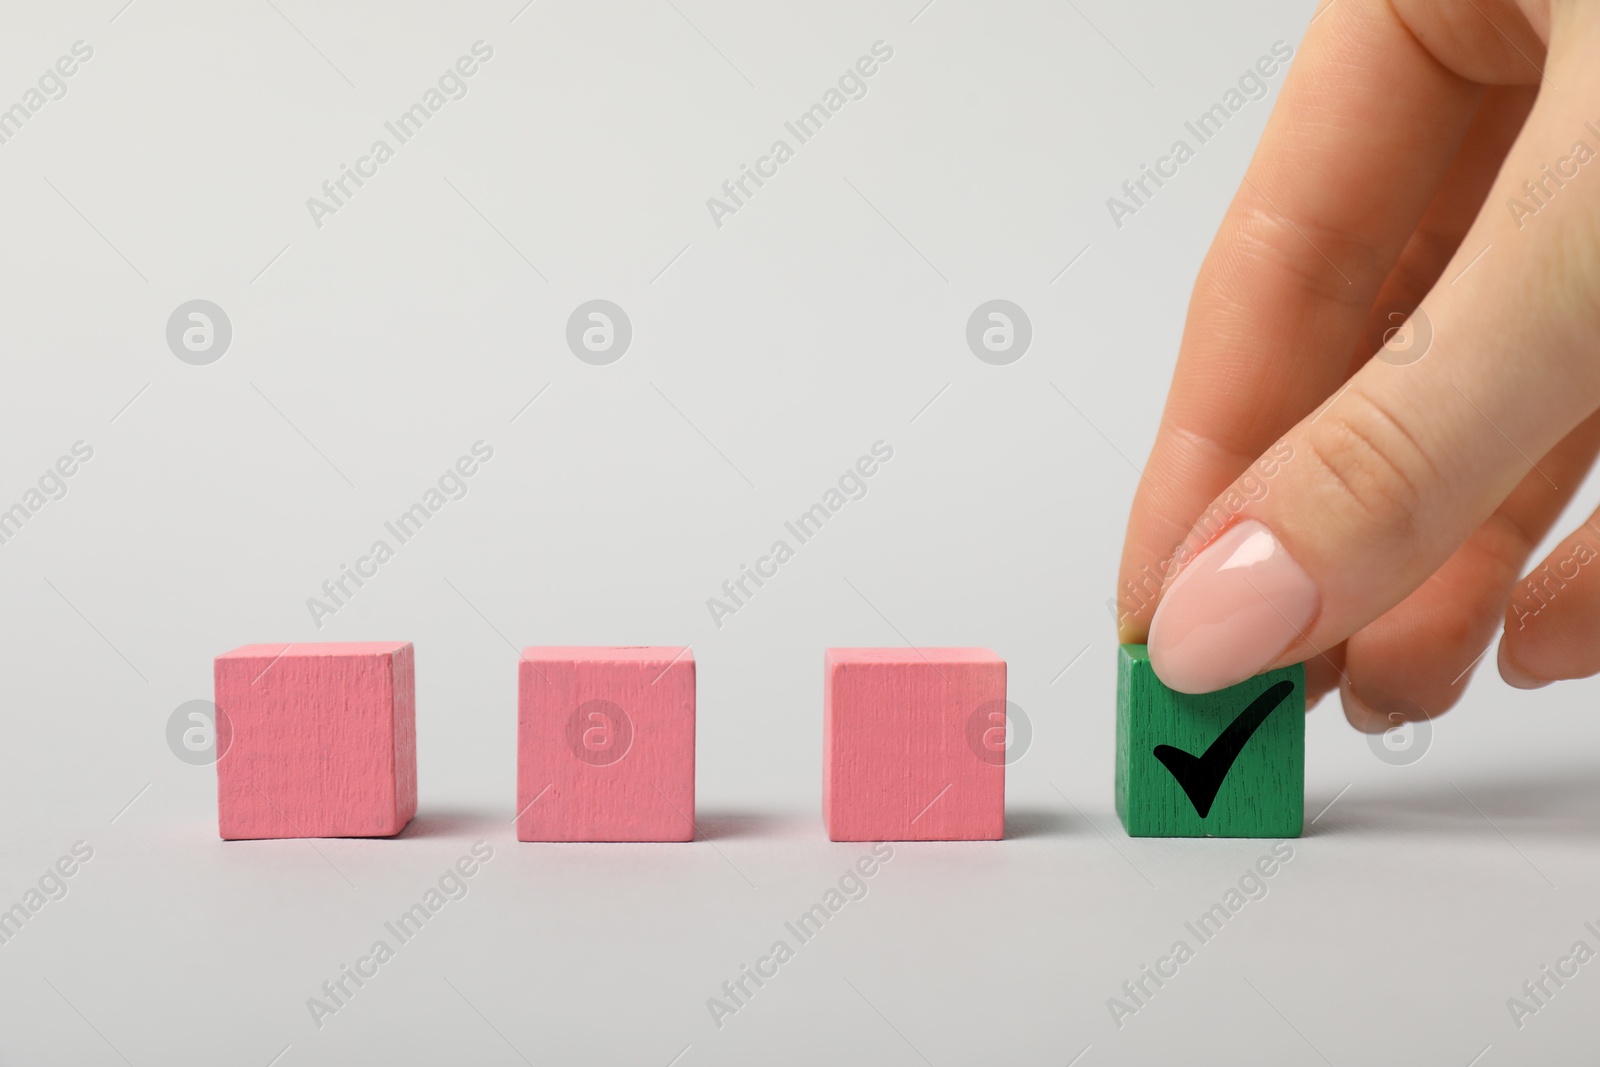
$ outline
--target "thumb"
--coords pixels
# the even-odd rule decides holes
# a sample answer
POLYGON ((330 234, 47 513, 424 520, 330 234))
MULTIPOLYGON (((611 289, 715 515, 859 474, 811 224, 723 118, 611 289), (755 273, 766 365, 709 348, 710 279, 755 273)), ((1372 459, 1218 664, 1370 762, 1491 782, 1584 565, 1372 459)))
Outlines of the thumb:
POLYGON ((1290 431, 1199 519, 1175 558, 1181 569, 1165 590, 1152 620, 1148 644, 1155 673, 1171 688, 1192 693, 1218 690, 1271 668, 1319 656, 1394 606, 1435 572, 1497 508, 1543 456, 1600 404, 1600 361, 1590 358, 1600 310, 1593 296, 1600 253, 1600 166, 1547 197, 1534 220, 1504 208, 1544 163, 1570 157, 1576 138, 1600 147, 1600 117, 1586 130, 1584 115, 1540 115, 1536 107, 1476 222, 1439 282, 1390 347, 1368 362, 1332 399, 1290 431))

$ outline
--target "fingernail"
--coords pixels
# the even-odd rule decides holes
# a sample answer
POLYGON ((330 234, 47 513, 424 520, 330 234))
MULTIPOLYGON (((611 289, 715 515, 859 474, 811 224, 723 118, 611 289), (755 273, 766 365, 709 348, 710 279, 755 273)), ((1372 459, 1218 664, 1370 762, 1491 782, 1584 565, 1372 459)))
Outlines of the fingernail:
POLYGON ((1157 676, 1170 688, 1187 693, 1208 693, 1244 681, 1265 669, 1310 625, 1320 608, 1320 595, 1309 574, 1291 557, 1265 524, 1249 519, 1229 529, 1191 561, 1169 588, 1152 619, 1148 643, 1151 662, 1157 676))
POLYGON ((1346 680, 1341 682, 1339 687, 1342 705, 1347 719, 1356 730, 1365 734, 1382 734, 1392 727, 1398 725, 1398 721, 1380 713, 1369 703, 1357 694, 1346 680))
POLYGON ((1503 639, 1498 647, 1497 658, 1499 672, 1503 680, 1512 687, 1524 690, 1532 690, 1542 688, 1551 684, 1552 680, 1536 678, 1516 666, 1509 658, 1506 644, 1503 639))

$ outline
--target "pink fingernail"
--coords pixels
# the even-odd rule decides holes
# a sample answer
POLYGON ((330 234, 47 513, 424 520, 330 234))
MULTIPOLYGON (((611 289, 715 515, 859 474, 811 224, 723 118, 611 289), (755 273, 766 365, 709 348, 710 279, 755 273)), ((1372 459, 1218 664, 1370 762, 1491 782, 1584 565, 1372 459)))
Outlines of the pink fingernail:
POLYGON ((1212 692, 1246 680, 1268 667, 1313 621, 1321 604, 1318 589, 1308 573, 1292 558, 1266 525, 1252 519, 1235 525, 1196 556, 1171 585, 1152 619, 1148 643, 1151 662, 1157 676, 1170 688, 1187 693, 1212 692))
POLYGON ((1516 665, 1509 657, 1506 643, 1502 639, 1497 652, 1497 659, 1499 672, 1506 683, 1518 689, 1531 690, 1542 688, 1552 684, 1550 679, 1539 679, 1529 674, 1516 665))
POLYGON ((1401 720, 1389 718, 1375 709, 1369 702, 1356 693, 1347 678, 1340 681, 1341 700, 1347 719, 1354 728, 1363 734, 1383 734, 1390 728, 1400 725, 1401 720))

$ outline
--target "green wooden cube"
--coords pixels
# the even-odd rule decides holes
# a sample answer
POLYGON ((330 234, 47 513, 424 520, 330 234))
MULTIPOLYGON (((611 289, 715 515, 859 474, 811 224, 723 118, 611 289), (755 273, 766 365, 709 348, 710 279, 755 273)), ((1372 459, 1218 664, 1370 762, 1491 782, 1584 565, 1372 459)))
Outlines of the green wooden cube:
POLYGON ((1172 691, 1155 676, 1144 645, 1122 645, 1119 653, 1115 788, 1117 812, 1130 837, 1297 837, 1302 833, 1304 793, 1305 683, 1302 663, 1276 670, 1215 693, 1192 695, 1172 691))

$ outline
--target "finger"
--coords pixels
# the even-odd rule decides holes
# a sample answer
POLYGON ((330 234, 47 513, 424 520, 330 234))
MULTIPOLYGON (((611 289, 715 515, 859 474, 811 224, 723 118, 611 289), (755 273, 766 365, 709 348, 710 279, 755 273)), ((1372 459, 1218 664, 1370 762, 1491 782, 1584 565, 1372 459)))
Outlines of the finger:
POLYGON ((1538 463, 1541 471, 1561 488, 1555 489, 1538 472, 1530 472, 1497 510, 1439 570, 1400 603, 1348 639, 1341 694, 1346 717, 1359 731, 1380 733, 1402 720, 1430 719, 1450 709, 1462 695, 1468 677, 1501 626, 1507 600, 1529 556, 1563 512, 1600 450, 1600 415, 1592 415, 1538 463))
POLYGON ((1157 438, 1130 516, 1119 581, 1119 630, 1122 641, 1142 641, 1177 548, 1204 507, 1278 437, 1327 397, 1342 381, 1369 308, 1458 150, 1481 90, 1431 58, 1384 0, 1342 0, 1312 26, 1258 149, 1197 279, 1172 387, 1157 438))
POLYGON ((1325 650, 1324 654, 1307 661, 1305 667, 1306 709, 1310 710, 1327 694, 1338 689, 1344 672, 1344 661, 1345 645, 1341 644, 1325 650))
POLYGON ((1498 652, 1498 669, 1504 681, 1517 688, 1534 690, 1558 680, 1588 677, 1600 671, 1600 581, 1591 565, 1600 555, 1600 510, 1592 515, 1515 586, 1505 614, 1503 635, 1498 652))
MULTIPOLYGON (((1166 684, 1191 693, 1224 687, 1278 664, 1304 659, 1342 641, 1398 603, 1449 558, 1510 494, 1529 470, 1529 456, 1544 455, 1593 410, 1600 395, 1600 363, 1588 357, 1600 314, 1588 280, 1600 255, 1600 196, 1576 181, 1538 209, 1539 231, 1519 235, 1516 213, 1485 210, 1418 314, 1436 332, 1431 352, 1405 367, 1373 359, 1318 413, 1303 421, 1275 448, 1280 470, 1268 494, 1239 508, 1240 523, 1211 542, 1211 531, 1196 529, 1180 552, 1185 568, 1165 594, 1150 630, 1151 663, 1166 684)), ((1541 96, 1496 181, 1490 202, 1507 203, 1526 174, 1539 175, 1545 160, 1572 160, 1574 137, 1585 128, 1582 101, 1600 89, 1600 75, 1573 63, 1557 79, 1575 90, 1560 97, 1541 96)))
POLYGON ((1590 565, 1600 558, 1600 510, 1595 511, 1540 562, 1538 566, 1513 585, 1503 613, 1503 633, 1497 655, 1499 673, 1508 684, 1523 689, 1538 688, 1557 680, 1587 677, 1600 671, 1600 577, 1590 565))

